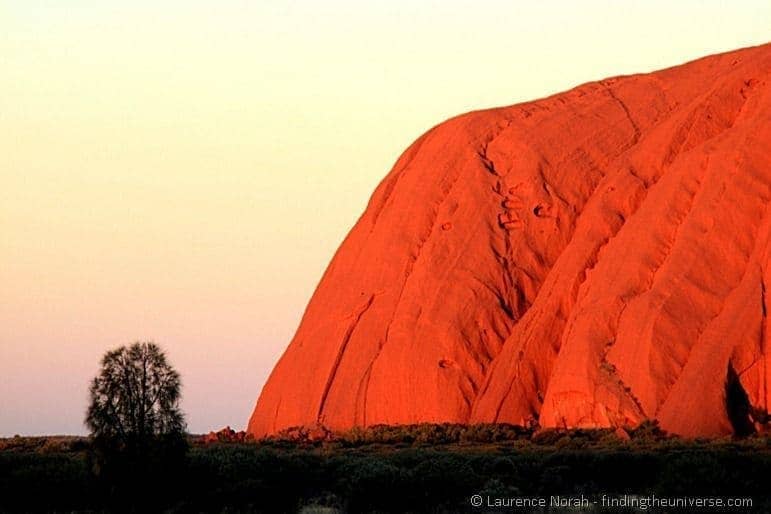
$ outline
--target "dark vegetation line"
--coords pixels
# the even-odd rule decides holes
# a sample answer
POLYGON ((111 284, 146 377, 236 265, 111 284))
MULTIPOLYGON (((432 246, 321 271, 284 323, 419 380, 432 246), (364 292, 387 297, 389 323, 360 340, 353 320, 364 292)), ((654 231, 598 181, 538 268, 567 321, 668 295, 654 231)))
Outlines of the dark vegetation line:
POLYGON ((88 438, 0 438, 0 512, 42 512, 299 513, 486 512, 469 508, 468 499, 473 493, 500 496, 573 494, 653 494, 662 495, 749 496, 755 504, 751 512, 771 512, 768 484, 771 468, 771 439, 767 436, 713 440, 685 440, 668 436, 649 422, 625 434, 607 430, 549 430, 536 432, 512 425, 444 425, 378 426, 335 435, 319 430, 293 429, 276 438, 238 443, 235 437, 223 437, 221 442, 205 443, 202 436, 189 437, 191 448, 183 462, 169 463, 160 456, 152 468, 110 484, 94 479, 90 469, 88 438))

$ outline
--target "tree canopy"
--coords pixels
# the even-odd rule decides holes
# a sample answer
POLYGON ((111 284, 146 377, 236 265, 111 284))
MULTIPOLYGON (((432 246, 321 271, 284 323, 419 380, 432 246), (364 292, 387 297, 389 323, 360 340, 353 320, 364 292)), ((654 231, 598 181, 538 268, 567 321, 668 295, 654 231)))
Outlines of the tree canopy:
POLYGON ((108 352, 102 358, 100 374, 92 380, 90 391, 90 405, 87 412, 86 424, 95 437, 123 440, 142 440, 158 436, 183 433, 185 429, 184 417, 179 407, 181 383, 179 374, 169 365, 162 350, 153 342, 137 342, 108 352))

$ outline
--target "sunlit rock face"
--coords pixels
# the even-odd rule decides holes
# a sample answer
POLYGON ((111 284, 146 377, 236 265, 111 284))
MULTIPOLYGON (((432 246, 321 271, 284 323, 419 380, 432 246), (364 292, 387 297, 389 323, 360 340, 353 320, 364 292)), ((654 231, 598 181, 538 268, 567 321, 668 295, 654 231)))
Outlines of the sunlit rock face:
POLYGON ((333 429, 380 424, 432 422, 539 424, 544 427, 617 427, 656 418, 665 430, 689 436, 716 435, 764 430, 768 421, 768 385, 771 380, 770 338, 767 316, 771 280, 769 206, 771 175, 771 44, 709 57, 654 73, 605 79, 542 100, 462 115, 432 128, 407 149, 374 193, 367 208, 334 257, 311 300, 296 335, 265 384, 247 429, 258 438, 292 426, 320 424, 333 429))

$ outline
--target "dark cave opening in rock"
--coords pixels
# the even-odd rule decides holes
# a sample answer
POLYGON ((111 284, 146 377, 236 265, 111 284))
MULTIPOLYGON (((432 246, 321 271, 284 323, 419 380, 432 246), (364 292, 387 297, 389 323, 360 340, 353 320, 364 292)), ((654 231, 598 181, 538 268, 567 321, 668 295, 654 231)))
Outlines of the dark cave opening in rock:
POLYGON ((751 406, 747 394, 742 385, 736 372, 731 364, 729 364, 727 374, 725 388, 725 398, 727 414, 735 435, 740 436, 745 436, 755 433, 755 428, 750 415, 751 411, 751 406))

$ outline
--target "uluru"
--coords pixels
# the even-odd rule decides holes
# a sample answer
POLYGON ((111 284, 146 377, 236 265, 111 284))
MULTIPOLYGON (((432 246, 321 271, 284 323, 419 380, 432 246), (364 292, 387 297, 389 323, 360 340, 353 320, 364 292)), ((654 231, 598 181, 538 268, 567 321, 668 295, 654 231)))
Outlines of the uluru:
POLYGON ((692 437, 764 432, 769 428, 769 384, 771 380, 771 339, 767 317, 771 279, 771 85, 771 44, 707 57, 654 73, 608 78, 536 101, 464 114, 439 124, 415 141, 399 158, 336 253, 312 297, 295 336, 266 382, 247 427, 258 438, 291 427, 321 425, 335 431, 380 424, 445 423, 506 423, 554 428, 625 428, 653 419, 667 432, 692 437))

